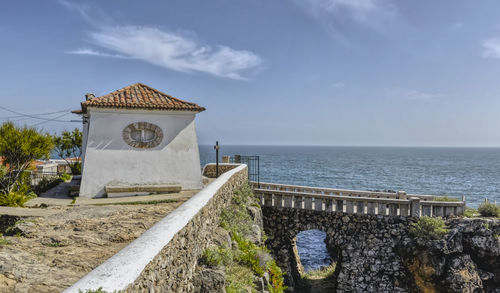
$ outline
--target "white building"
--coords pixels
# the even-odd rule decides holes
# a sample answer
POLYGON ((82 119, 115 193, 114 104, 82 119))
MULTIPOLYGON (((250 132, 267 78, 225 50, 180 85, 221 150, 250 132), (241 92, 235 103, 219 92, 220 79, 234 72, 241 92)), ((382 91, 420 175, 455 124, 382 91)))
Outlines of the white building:
POLYGON ((195 115, 206 109, 196 104, 177 99, 145 85, 138 83, 100 97, 95 97, 91 94, 86 94, 86 101, 81 103, 81 110, 73 112, 83 114, 83 161, 80 197, 102 197, 106 195, 105 188, 111 186, 117 187, 164 186, 180 186, 184 189, 201 189, 201 175, 199 153, 195 125, 195 115))

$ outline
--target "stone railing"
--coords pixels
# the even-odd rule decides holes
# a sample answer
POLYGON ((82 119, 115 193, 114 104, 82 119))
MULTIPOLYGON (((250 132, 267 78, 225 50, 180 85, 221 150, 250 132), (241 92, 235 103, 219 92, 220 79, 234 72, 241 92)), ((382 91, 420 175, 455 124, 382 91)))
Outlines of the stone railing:
POLYGON ((408 194, 403 191, 393 192, 378 192, 336 189, 278 184, 266 183, 253 183, 254 193, 259 196, 261 205, 266 206, 314 210, 330 212, 342 212, 352 214, 365 214, 389 216, 407 216, 418 217, 422 216, 443 217, 455 215, 463 215, 465 207, 465 200, 464 196, 461 201, 448 202, 444 201, 436 201, 437 196, 408 194))
POLYGON ((240 165, 221 175, 209 185, 169 214, 120 251, 85 276, 64 292, 78 293, 101 288, 107 292, 192 292, 194 288, 191 281, 199 258, 208 245, 218 226, 220 214, 223 208, 230 204, 234 190, 242 186, 247 180, 247 165, 240 165))
MULTIPOLYGON (((209 163, 204 166, 204 167, 202 171, 202 175, 209 178, 216 178, 216 164, 214 163, 209 163)), ((241 164, 227 163, 219 163, 219 176, 224 173, 233 169, 239 166, 241 164)))

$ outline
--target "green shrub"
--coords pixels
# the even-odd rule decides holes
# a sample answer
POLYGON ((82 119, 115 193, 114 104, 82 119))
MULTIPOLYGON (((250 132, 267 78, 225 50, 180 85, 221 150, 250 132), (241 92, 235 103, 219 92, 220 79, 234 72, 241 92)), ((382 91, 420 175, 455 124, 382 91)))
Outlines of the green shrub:
POLYGON ((247 235, 251 230, 251 226, 253 223, 252 218, 249 214, 247 210, 248 206, 255 202, 255 198, 253 194, 252 189, 246 184, 238 189, 234 191, 234 194, 232 198, 232 205, 225 209, 221 212, 220 221, 220 226, 230 232, 234 234, 235 233, 243 235, 247 235))
POLYGON ((63 173, 60 177, 60 179, 64 181, 68 181, 71 180, 71 175, 66 173, 63 173))
POLYGON ((270 281, 271 285, 268 285, 268 291, 271 293, 284 293, 288 286, 284 286, 284 274, 281 269, 277 266, 274 260, 268 264, 269 268, 268 269, 270 276, 270 281))
POLYGON ((484 217, 500 217, 500 206, 492 203, 486 202, 485 202, 479 206, 478 209, 479 214, 484 217))
POLYGON ((226 272, 226 284, 225 288, 227 293, 240 293, 255 292, 254 275, 251 269, 245 266, 237 265, 226 267, 225 274, 226 272))
POLYGON ((9 193, 0 193, 0 206, 19 207, 24 207, 24 204, 29 200, 37 196, 35 195, 37 194, 31 193, 26 194, 15 192, 11 192, 9 193))
POLYGON ((9 243, 6 239, 3 238, 3 234, 1 232, 0 235, 0 246, 1 246, 5 245, 9 243))
POLYGON ((33 188, 33 191, 38 195, 39 195, 49 190, 54 187, 63 182, 64 181, 60 178, 42 178, 38 184, 33 188))
POLYGON ((231 264, 233 259, 233 255, 231 250, 225 246, 219 247, 212 246, 208 248, 204 251, 200 260, 201 263, 206 265, 210 267, 215 267, 223 265, 227 266, 231 264))
POLYGON ((423 216, 419 218, 417 222, 411 224, 410 230, 413 235, 420 238, 431 240, 437 240, 441 238, 448 233, 448 228, 447 230, 443 219, 434 217, 423 216))
POLYGON ((477 209, 466 207, 464 212, 464 216, 469 218, 476 217, 480 214, 478 213, 477 209))
POLYGON ((433 199, 433 201, 450 202, 456 202, 460 201, 460 200, 454 197, 449 196, 445 195, 443 196, 435 196, 433 199))
POLYGON ((264 251, 266 250, 258 246, 253 243, 239 234, 237 233, 233 233, 232 238, 238 245, 240 253, 236 254, 236 259, 239 263, 243 265, 247 265, 259 276, 263 276, 263 275, 267 268, 265 267, 261 267, 257 256, 259 250, 264 251))

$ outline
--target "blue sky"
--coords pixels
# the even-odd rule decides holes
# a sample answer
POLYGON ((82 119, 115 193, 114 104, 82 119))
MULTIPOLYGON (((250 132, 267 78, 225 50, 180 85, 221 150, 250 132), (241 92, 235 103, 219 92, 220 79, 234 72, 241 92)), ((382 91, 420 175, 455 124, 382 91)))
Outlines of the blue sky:
MULTIPOLYGON (((18 112, 36 114, 77 108, 87 92, 102 95, 136 82, 142 82, 171 95, 195 102, 208 109, 197 116, 199 143, 210 144, 217 140, 224 144, 453 146, 500 146, 500 1, 303 0, 271 1, 266 0, 158 1, 55 1, 11 1, 4 3, 0 15, 0 105, 18 112)), ((21 124, 33 125, 54 132, 80 125, 76 123, 12 119, 21 124)), ((17 115, 0 109, 0 119, 17 115)), ((56 119, 66 121, 79 117, 69 114, 56 119)), ((55 118, 64 113, 45 116, 55 118)))

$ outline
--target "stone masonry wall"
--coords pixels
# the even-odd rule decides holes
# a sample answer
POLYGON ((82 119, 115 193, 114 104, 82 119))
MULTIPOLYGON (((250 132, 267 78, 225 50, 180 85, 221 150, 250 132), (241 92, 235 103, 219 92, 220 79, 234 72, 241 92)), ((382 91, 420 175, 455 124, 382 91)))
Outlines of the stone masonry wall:
POLYGON ((196 267, 197 261, 210 242, 218 226, 220 213, 223 208, 230 204, 232 195, 234 190, 242 186, 247 180, 247 167, 232 176, 216 193, 212 198, 184 228, 176 234, 172 240, 161 251, 146 267, 134 283, 127 288, 126 292, 191 292, 194 288, 192 280, 196 267))
POLYGON ((286 281, 292 292, 300 278, 294 253, 295 236, 301 231, 316 229, 326 232, 327 236, 325 241, 331 256, 338 265, 335 272, 336 284, 336 292, 500 292, 500 270, 498 265, 500 261, 500 221, 491 219, 451 219, 446 221, 450 231, 443 240, 430 240, 414 239, 409 231, 410 224, 417 220, 412 218, 348 214, 286 208, 262 207, 265 233, 268 237, 266 243, 281 268, 287 272, 286 281))
MULTIPOLYGON (((206 165, 203 170, 203 176, 205 176, 209 178, 215 178, 216 176, 216 165, 212 163, 206 165)), ((238 167, 239 164, 226 164, 221 163, 220 165, 219 163, 219 175, 220 175, 237 167, 238 167)))

